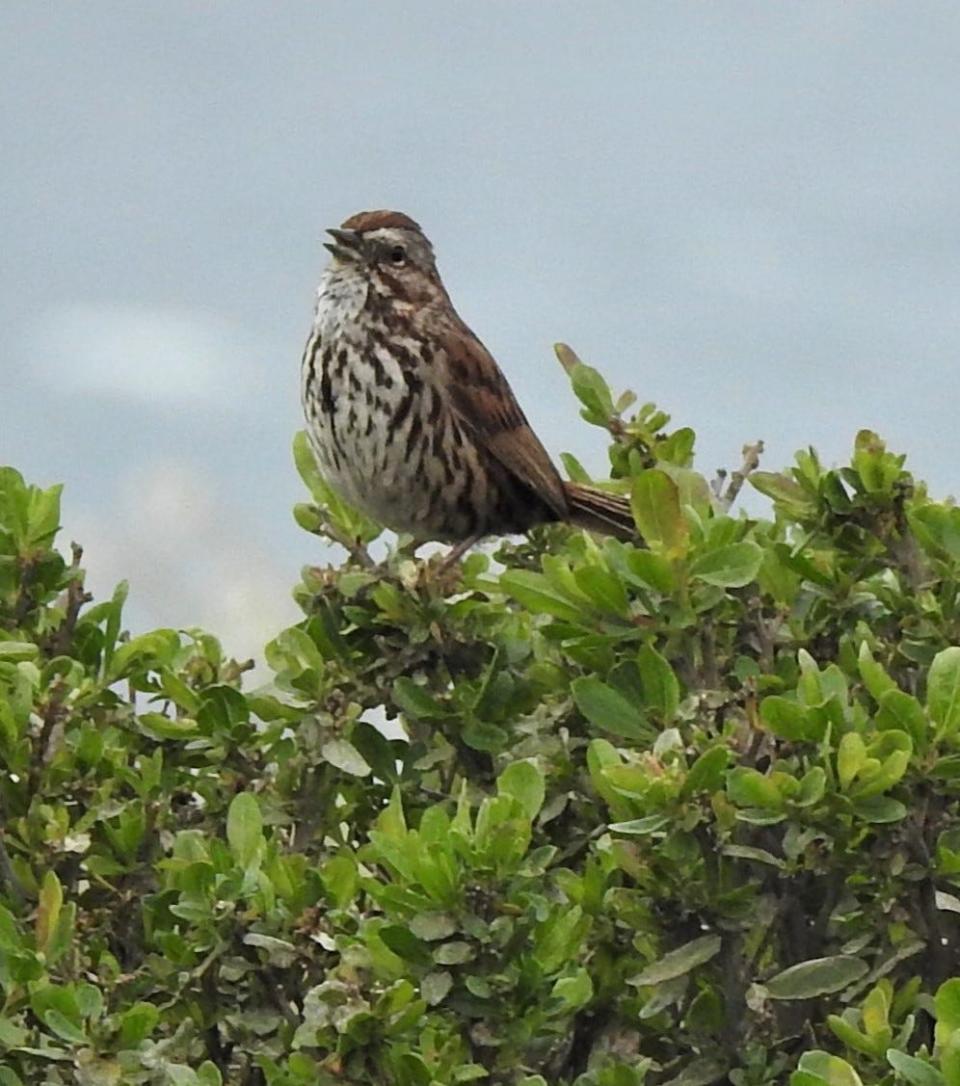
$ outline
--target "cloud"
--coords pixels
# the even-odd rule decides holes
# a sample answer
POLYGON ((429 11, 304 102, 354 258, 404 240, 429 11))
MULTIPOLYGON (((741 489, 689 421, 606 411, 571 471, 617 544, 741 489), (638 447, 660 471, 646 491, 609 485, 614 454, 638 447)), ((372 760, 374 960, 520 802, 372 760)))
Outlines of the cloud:
POLYGON ((252 657, 262 663, 264 643, 301 617, 290 593, 289 570, 256 535, 244 510, 225 502, 211 479, 193 462, 170 460, 131 469, 125 474, 109 506, 80 510, 76 516, 67 516, 66 535, 83 543, 88 585, 98 600, 107 597, 120 579, 130 580, 130 592, 125 625, 136 633, 159 625, 177 628, 199 626, 219 637, 227 653, 242 658, 252 657))
POLYGON ((91 394, 112 400, 144 402, 154 406, 176 408, 203 407, 215 399, 221 409, 241 410, 257 401, 265 369, 256 362, 264 353, 247 330, 212 312, 115 304, 71 304, 46 310, 27 332, 27 352, 32 361, 32 371, 60 392, 91 394))

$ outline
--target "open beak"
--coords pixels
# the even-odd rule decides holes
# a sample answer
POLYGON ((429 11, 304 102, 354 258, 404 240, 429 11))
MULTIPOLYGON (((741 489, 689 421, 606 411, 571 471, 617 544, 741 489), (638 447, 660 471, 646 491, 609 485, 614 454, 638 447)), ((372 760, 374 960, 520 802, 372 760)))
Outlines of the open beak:
POLYGON ((333 237, 334 242, 324 242, 324 247, 336 257, 342 260, 358 260, 360 255, 361 236, 359 231, 336 228, 331 228, 326 231, 333 237))

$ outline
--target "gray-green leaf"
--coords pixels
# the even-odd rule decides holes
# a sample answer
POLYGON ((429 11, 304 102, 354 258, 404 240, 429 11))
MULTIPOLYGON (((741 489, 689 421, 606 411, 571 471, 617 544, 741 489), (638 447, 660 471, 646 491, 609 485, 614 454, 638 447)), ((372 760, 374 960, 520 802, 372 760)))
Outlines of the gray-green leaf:
POLYGON ((786 1000, 807 999, 839 991, 860 978, 869 970, 867 964, 858 958, 846 954, 808 960, 785 969, 764 984, 770 998, 786 1000))
POLYGON ((707 935, 696 939, 668 953, 656 962, 651 964, 631 979, 630 983, 639 986, 647 986, 661 983, 686 974, 698 966, 712 959, 721 949, 722 941, 720 935, 707 935))

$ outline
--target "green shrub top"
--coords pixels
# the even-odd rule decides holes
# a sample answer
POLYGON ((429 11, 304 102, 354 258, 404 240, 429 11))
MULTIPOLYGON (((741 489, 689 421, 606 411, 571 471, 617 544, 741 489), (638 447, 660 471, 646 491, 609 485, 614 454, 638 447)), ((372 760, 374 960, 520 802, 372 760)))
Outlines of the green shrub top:
POLYGON ((629 493, 645 549, 553 525, 450 570, 399 545, 379 564, 368 553, 380 529, 341 504, 319 477, 301 438, 294 451, 312 500, 295 511, 300 525, 347 548, 340 567, 307 569, 295 591, 306 617, 265 647, 273 682, 252 690, 214 637, 197 629, 123 632, 124 586, 98 604, 85 595, 79 547, 68 561, 55 547, 60 490, 29 487, 11 467, 0 476, 0 1086, 149 1084, 295 1086, 322 1084, 581 1086, 753 1084, 960 1086, 960 758, 960 508, 931 499, 873 432, 858 433, 849 466, 827 469, 810 449, 782 474, 756 470, 759 447, 747 447, 743 470, 710 483, 692 467, 694 434, 652 407, 614 399, 598 374, 562 350, 585 419, 609 432, 613 486, 629 493), (770 520, 730 512, 744 477, 773 503, 770 520))

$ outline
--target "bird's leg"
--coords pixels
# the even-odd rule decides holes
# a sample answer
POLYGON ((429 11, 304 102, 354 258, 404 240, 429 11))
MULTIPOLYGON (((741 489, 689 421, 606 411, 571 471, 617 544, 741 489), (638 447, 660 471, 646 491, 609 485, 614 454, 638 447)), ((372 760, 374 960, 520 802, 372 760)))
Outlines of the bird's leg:
POLYGON ((442 573, 454 566, 463 556, 470 549, 483 538, 482 534, 475 534, 455 544, 444 558, 438 568, 438 572, 442 573))
POLYGON ((478 533, 454 545, 446 555, 435 565, 431 561, 421 567, 421 583, 425 586, 430 586, 433 591, 439 590, 443 595, 456 590, 460 580, 460 572, 456 567, 463 555, 483 537, 478 533))

